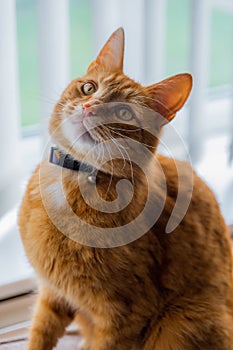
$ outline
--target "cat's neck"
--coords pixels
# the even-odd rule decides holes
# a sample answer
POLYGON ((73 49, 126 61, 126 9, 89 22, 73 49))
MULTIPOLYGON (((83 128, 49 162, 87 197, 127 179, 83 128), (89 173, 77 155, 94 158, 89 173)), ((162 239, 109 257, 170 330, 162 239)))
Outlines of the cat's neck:
POLYGON ((97 169, 89 164, 88 164, 76 159, 70 154, 62 150, 57 147, 51 147, 49 161, 51 163, 57 165, 61 167, 75 171, 80 171, 85 172, 90 174, 96 172, 97 169))
MULTIPOLYGON (((117 159, 117 165, 118 166, 114 167, 114 161, 116 160, 111 160, 109 168, 108 164, 105 168, 99 168, 87 163, 80 159, 78 159, 66 151, 57 146, 53 146, 50 151, 49 162, 58 167, 66 169, 65 172, 65 177, 69 177, 72 178, 76 177, 78 173, 86 174, 88 182, 95 182, 96 177, 104 178, 105 186, 107 183, 108 191, 111 187, 111 184, 115 183, 113 187, 115 187, 117 181, 121 179, 126 179, 130 181, 133 185, 141 186, 145 186, 146 182, 148 185, 148 180, 147 175, 153 173, 153 174, 157 173, 156 165, 155 160, 156 158, 154 154, 150 163, 144 164, 145 168, 138 167, 130 161, 122 160, 121 166, 118 165, 121 160, 117 159), (146 181, 142 181, 144 176, 146 176, 146 181), (117 172, 113 171, 117 169, 117 172), (108 184, 109 180, 111 182, 108 184)), ((156 178, 159 179, 158 175, 156 178)))

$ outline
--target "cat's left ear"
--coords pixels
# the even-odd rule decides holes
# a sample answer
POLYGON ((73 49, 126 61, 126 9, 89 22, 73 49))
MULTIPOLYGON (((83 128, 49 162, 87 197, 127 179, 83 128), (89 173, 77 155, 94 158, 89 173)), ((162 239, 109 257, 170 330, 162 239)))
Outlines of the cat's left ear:
POLYGON ((124 47, 124 32, 123 28, 119 28, 112 34, 104 46, 101 50, 96 59, 94 62, 92 62, 88 68, 88 72, 94 68, 95 67, 101 67, 106 71, 111 72, 122 71, 123 69, 124 47))
POLYGON ((189 96, 192 88, 192 76, 189 74, 179 74, 174 76, 173 76, 162 81, 158 83, 146 87, 146 89, 149 94, 149 102, 151 106, 155 111, 159 113, 169 121, 173 119, 177 111, 181 109, 189 96))

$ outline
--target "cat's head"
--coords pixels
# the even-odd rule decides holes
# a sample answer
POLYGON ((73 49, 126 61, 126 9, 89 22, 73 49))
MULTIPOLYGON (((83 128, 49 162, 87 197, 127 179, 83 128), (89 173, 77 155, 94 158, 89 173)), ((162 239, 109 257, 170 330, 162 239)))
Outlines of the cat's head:
POLYGON ((56 105, 50 123, 50 132, 57 145, 67 152, 73 155, 76 159, 81 160, 105 171, 120 175, 130 153, 129 148, 134 148, 135 143, 129 142, 133 140, 147 147, 151 151, 155 151, 158 140, 158 135, 163 125, 172 120, 177 112, 184 104, 190 93, 192 85, 192 78, 190 74, 179 74, 149 86, 143 86, 126 76, 123 72, 124 42, 124 32, 121 28, 113 33, 98 55, 95 61, 91 63, 85 75, 72 81, 62 94, 60 99, 56 105), (109 154, 114 160, 103 165, 105 157, 109 159, 109 154), (124 163, 118 158, 125 158, 124 163))

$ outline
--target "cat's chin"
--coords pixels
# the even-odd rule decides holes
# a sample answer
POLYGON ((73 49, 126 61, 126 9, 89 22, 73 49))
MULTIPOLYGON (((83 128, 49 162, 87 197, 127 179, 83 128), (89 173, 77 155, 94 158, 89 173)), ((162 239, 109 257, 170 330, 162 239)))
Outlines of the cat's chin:
POLYGON ((78 147, 84 147, 86 149, 90 149, 94 146, 96 142, 90 134, 89 132, 86 132, 80 136, 77 142, 78 143, 78 147))

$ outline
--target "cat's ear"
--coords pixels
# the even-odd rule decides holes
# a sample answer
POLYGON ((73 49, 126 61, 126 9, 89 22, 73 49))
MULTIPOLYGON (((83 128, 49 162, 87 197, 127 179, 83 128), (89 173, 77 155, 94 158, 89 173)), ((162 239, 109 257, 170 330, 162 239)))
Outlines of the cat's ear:
POLYGON ((97 68, 98 66, 104 68, 105 71, 112 72, 121 71, 123 70, 124 48, 124 32, 123 28, 119 28, 112 34, 98 55, 95 61, 92 62, 88 68, 88 72, 94 68, 95 67, 97 68))
POLYGON ((192 87, 192 76, 189 74, 179 74, 174 76, 173 76, 162 81, 158 83, 146 87, 147 92, 149 93, 150 99, 150 104, 153 109, 164 117, 169 121, 173 119, 177 111, 179 111, 182 107, 186 101, 191 91, 192 87))

